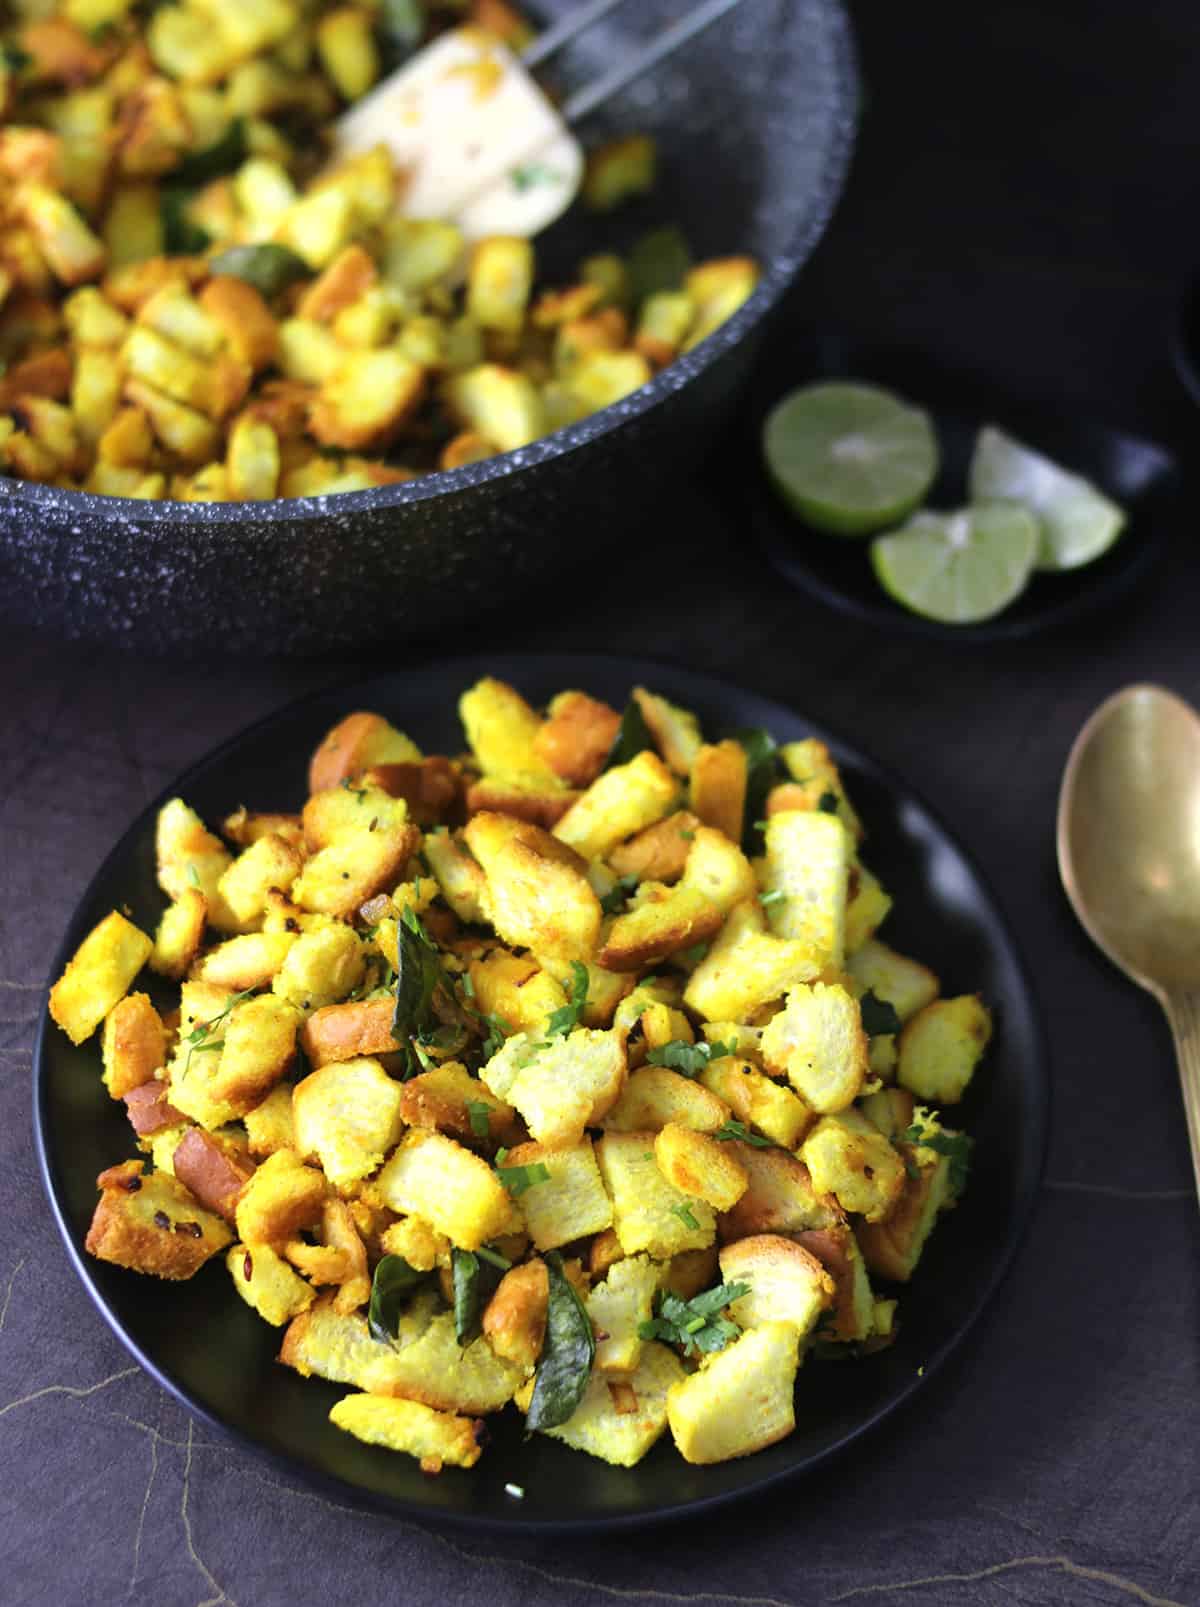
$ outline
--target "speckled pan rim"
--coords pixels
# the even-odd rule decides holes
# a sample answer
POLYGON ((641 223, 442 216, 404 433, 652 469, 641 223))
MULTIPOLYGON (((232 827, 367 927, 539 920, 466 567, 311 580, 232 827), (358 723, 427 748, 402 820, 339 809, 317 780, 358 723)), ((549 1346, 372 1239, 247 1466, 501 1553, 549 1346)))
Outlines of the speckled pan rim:
MULTIPOLYGON (((340 1479, 326 1470, 271 1447, 223 1419, 146 1350, 110 1306, 72 1224, 56 1156, 48 1139, 48 1074, 46 1059, 52 1024, 43 1005, 32 1061, 34 1142, 40 1177, 70 1262, 98 1313, 128 1352, 156 1382, 195 1415, 256 1457, 366 1510, 457 1532, 520 1536, 595 1535, 685 1522, 778 1490, 849 1454, 893 1417, 908 1410, 968 1338, 1008 1276, 1032 1224, 1045 1169, 1052 1099, 1047 1038, 1039 997, 1005 911, 979 864, 921 792, 832 728, 788 704, 700 671, 639 657, 581 653, 509 653, 434 660, 427 668, 457 673, 464 684, 490 669, 520 680, 523 672, 554 666, 561 683, 588 684, 600 668, 617 668, 632 682, 663 684, 670 696, 716 707, 748 698, 767 715, 800 718, 892 796, 913 806, 969 871, 982 915, 1016 982, 1032 1052, 1024 1081, 1028 1096, 1026 1147, 1022 1151, 1008 1229, 987 1278, 962 1320, 924 1358, 923 1368, 865 1419, 820 1450, 735 1488, 643 1512, 549 1520, 433 1509, 340 1479)), ((126 856, 145 819, 170 797, 187 790, 190 781, 278 720, 334 696, 360 707, 367 692, 403 664, 366 677, 353 676, 282 705, 200 758, 145 806, 104 859, 78 901, 49 973, 58 976, 83 935, 82 915, 111 867, 126 856)))
POLYGON ((235 531, 249 522, 306 521, 397 509, 462 492, 503 479, 519 479, 537 467, 610 434, 660 406, 740 342, 774 307, 821 237, 842 192, 852 154, 860 104, 858 65, 849 18, 841 0, 826 0, 831 60, 836 81, 828 158, 809 211, 790 251, 772 260, 751 297, 715 333, 623 400, 511 453, 393 485, 340 494, 236 503, 189 503, 163 499, 152 501, 62 489, 0 476, 0 518, 6 501, 61 517, 66 514, 87 522, 111 523, 115 530, 130 523, 193 526, 229 525, 235 531))

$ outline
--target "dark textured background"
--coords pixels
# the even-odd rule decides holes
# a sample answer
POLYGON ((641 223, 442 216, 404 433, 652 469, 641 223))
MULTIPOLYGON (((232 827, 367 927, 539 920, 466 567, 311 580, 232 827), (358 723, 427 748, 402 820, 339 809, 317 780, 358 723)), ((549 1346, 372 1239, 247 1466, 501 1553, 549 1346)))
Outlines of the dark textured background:
MULTIPOLYGON (((620 565, 608 554, 464 635, 402 650, 419 675, 420 648, 623 648, 721 673, 839 727, 933 798, 997 884, 1040 988, 1050 1032, 1056 1108, 1046 1184, 1033 1230, 1011 1278, 965 1350, 925 1401, 819 1479, 697 1527, 602 1543, 469 1542, 342 1509, 202 1430, 130 1364, 74 1282, 42 1197, 29 1141, 29 1052, 49 960, 79 888, 141 805, 206 748, 296 694, 347 675, 356 665, 171 668, 12 632, 0 646, 0 1220, 0 1599, 6 1604, 155 1602, 157 1607, 485 1599, 499 1607, 600 1601, 767 1607, 788 1604, 1200 1603, 1197 1229, 1169 1041, 1152 1003, 1123 984, 1077 933, 1055 882, 1051 831, 1058 774, 1073 732, 1099 698, 1132 678, 1159 679, 1200 703, 1195 536, 1185 528, 1171 567, 1129 611, 1062 636, 985 652, 875 636, 784 593, 749 546, 738 493, 747 469, 731 449, 717 484, 680 492, 676 522, 620 565)), ((1187 460, 1198 427, 1165 367, 1165 334, 1174 296, 1200 246, 1200 85, 1194 9, 1186 0, 1009 0, 989 8, 939 0, 902 6, 859 0, 857 15, 870 102, 859 157, 841 212, 779 332, 816 320, 911 341, 1015 388, 1165 435, 1187 460)))

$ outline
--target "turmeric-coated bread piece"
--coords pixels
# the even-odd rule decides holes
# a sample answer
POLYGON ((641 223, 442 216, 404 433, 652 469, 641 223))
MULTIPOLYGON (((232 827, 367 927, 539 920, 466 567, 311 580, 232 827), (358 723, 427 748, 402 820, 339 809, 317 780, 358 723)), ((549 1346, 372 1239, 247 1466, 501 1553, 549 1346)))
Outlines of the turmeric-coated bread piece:
POLYGON ((771 1321, 746 1331, 725 1349, 707 1358, 697 1372, 670 1387, 667 1399, 668 1418, 677 1449, 689 1464, 713 1464, 749 1455, 787 1436, 795 1426, 793 1388, 799 1360, 797 1327, 787 1321, 771 1321))
POLYGON ((960 1102, 991 1037, 991 1016, 977 995, 965 995, 928 1004, 907 1022, 899 1038, 897 1080, 919 1099, 941 1106, 960 1102))
POLYGON ((230 1243, 233 1236, 221 1218, 204 1209, 183 1185, 164 1172, 145 1173, 143 1161, 132 1160, 108 1169, 96 1180, 101 1193, 84 1245, 89 1255, 146 1274, 176 1281, 192 1277, 207 1260, 230 1243))
POLYGON ((278 1150, 264 1160, 243 1188, 235 1212, 238 1236, 249 1245, 263 1243, 280 1246, 315 1224, 320 1218, 328 1187, 321 1172, 302 1164, 295 1151, 278 1150))
POLYGON ((537 826, 492 811, 474 815, 463 830, 464 841, 482 868, 486 879, 481 901, 484 913, 502 939, 514 946, 532 949, 539 955, 567 961, 592 957, 602 920, 599 900, 588 881, 584 861, 569 847, 537 826))
POLYGON ((785 1008, 772 1018, 762 1034, 762 1054, 768 1067, 774 1074, 787 1077, 796 1091, 815 1112, 826 1114, 846 1109, 859 1094, 868 1071, 869 1048, 857 1000, 839 984, 800 984, 789 989, 785 1008))
POLYGON ((165 1059, 166 1035, 161 1018, 146 993, 128 994, 115 1004, 105 1018, 102 1040, 103 1074, 105 1084, 112 1098, 123 1098, 134 1089, 149 1080, 163 1067, 165 1059))
POLYGON ((50 1016, 77 1045, 85 1041, 124 995, 151 954, 152 940, 122 914, 114 910, 88 934, 49 993, 50 1016))
POLYGON ((446 1464, 469 1469, 479 1460, 485 1427, 481 1420, 429 1407, 418 1401, 360 1393, 346 1396, 330 1409, 329 1420, 337 1427, 365 1442, 416 1457, 424 1474, 437 1475, 446 1464))
POLYGON ((316 1158, 333 1187, 343 1190, 374 1172, 399 1139, 404 1126, 401 1114, 403 1084, 389 1077, 377 1059, 365 1056, 322 1066, 300 1081, 292 1091, 296 1153, 305 1159, 316 1158))

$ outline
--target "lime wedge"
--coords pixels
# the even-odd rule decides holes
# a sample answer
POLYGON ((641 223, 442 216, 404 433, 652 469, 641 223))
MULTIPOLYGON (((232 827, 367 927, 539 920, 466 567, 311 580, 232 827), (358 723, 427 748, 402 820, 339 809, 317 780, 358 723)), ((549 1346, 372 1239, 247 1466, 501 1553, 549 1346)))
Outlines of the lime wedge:
POLYGON ((767 468, 780 494, 798 516, 817 529, 839 535, 865 535, 897 523, 921 503, 936 474, 939 456, 929 416, 882 389, 855 383, 830 382, 811 385, 792 392, 773 409, 764 427, 763 448, 767 468))
POLYGON ((871 561, 878 579, 890 596, 914 613, 948 624, 969 624, 993 618, 1024 590, 1036 562, 1041 532, 1036 517, 1026 509, 1009 501, 975 505, 952 513, 919 512, 896 532, 877 537, 871 544, 871 561))
POLYGON ((969 470, 969 494, 974 501, 984 502, 1005 499, 1022 503, 1036 514, 1042 526, 1042 538, 1036 565, 1041 570, 1070 570, 1093 561, 1113 545, 1127 521, 1124 511, 1083 478, 1072 473, 993 426, 980 430, 969 470))

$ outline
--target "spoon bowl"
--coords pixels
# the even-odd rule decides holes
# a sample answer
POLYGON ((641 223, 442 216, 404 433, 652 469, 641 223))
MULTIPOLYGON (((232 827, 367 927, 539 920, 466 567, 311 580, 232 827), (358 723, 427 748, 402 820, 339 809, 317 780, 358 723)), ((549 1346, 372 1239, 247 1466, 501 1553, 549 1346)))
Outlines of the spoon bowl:
POLYGON ((1198 1193, 1200 1189, 1200 717, 1187 703, 1166 689, 1144 684, 1126 688, 1104 702, 1084 725, 1069 754, 1059 799, 1057 838, 1059 868, 1065 891, 1083 927, 1110 960, 1163 1004, 1175 1036, 1198 1193))

